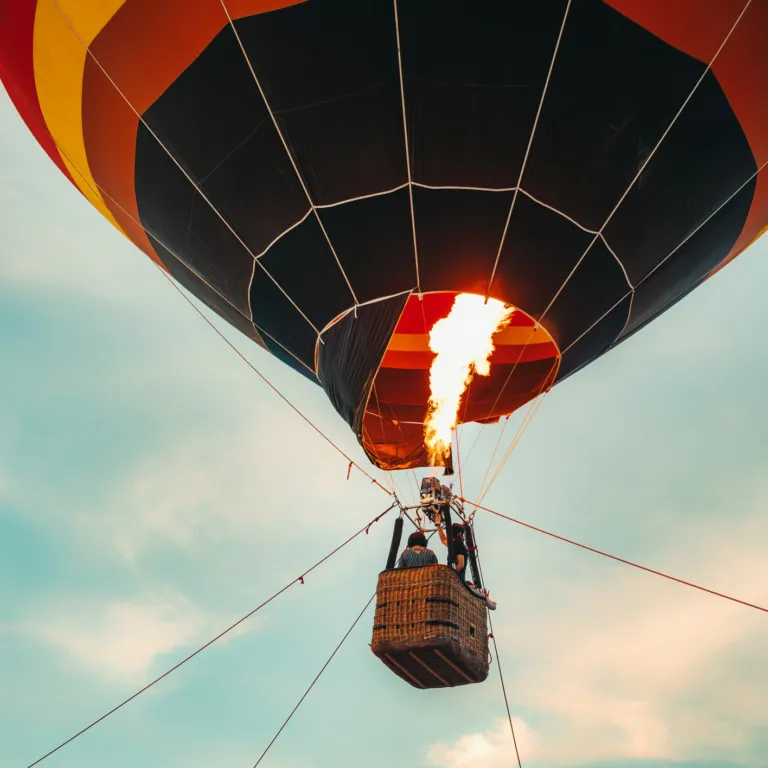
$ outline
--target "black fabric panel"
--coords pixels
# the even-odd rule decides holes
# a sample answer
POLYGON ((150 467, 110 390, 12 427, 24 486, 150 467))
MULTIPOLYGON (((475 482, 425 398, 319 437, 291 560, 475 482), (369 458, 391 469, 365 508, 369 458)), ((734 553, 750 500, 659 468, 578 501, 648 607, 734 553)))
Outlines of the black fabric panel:
MULTIPOLYGON (((236 21, 248 55, 317 204, 366 195, 377 195, 319 211, 360 302, 413 289, 416 283, 408 190, 379 195, 407 181, 392 0, 312 0, 295 6, 236 21)), ((415 180, 429 184, 506 187, 516 183, 566 1, 505 3, 494 0, 421 0, 399 3, 408 123, 415 180)), ((352 296, 314 215, 286 233, 308 211, 308 201, 231 28, 226 27, 143 117, 256 254, 278 238, 261 262, 319 330, 352 305, 352 296)), ((573 2, 523 181, 525 190, 590 228, 599 228, 669 124, 704 69, 703 64, 670 47, 598 0, 573 2)), ((262 340, 282 360, 311 377, 279 344, 314 370, 317 333, 251 257, 142 124, 137 134, 135 184, 142 225, 213 286, 212 291, 156 244, 173 275, 243 333, 257 339, 248 317, 277 341, 262 340), (216 291, 238 306, 238 315, 216 291)), ((608 239, 635 279, 641 279, 755 170, 755 160, 714 76, 709 74, 606 229, 608 239)), ((484 293, 493 268, 513 192, 413 188, 421 289, 484 293)), ((491 292, 538 318, 589 245, 593 236, 522 193, 518 197, 491 292)), ((744 224, 754 191, 754 182, 637 289, 624 339, 691 290, 726 256, 744 224)), ((577 338, 629 290, 621 268, 598 239, 543 320, 562 350, 577 338)), ((346 364, 362 382, 370 361, 380 362, 391 317, 405 296, 361 308, 357 314, 383 313, 367 331, 356 319, 352 345, 361 359, 325 360, 339 368, 336 398, 348 412, 354 391, 340 381, 346 364)), ((560 376, 607 349, 626 304, 622 304, 568 351, 560 376)))
POLYGON ((184 176, 181 171, 143 125, 139 124, 137 138, 135 187, 139 216, 142 226, 204 277, 216 290, 229 298, 246 316, 250 314, 248 302, 248 287, 253 267, 253 259, 184 176))
POLYGON ((267 108, 257 91, 256 86, 231 28, 227 25, 143 115, 144 119, 190 175, 198 183, 208 176, 231 151, 248 140, 252 133, 270 120, 267 108))
POLYGON ((149 233, 146 233, 153 247, 172 277, 207 306, 230 323, 234 327, 244 335, 262 346, 262 340, 248 317, 240 313, 196 275, 178 258, 169 251, 149 233))
POLYGON ((408 299, 408 294, 359 307, 356 315, 351 311, 325 332, 318 353, 318 374, 321 384, 335 408, 360 438, 365 404, 389 342, 408 299))
MULTIPOLYGON (((758 169, 744 133, 714 75, 710 72, 695 93, 645 170, 605 229, 606 238, 622 261, 634 285, 709 216, 758 169)), ((745 221, 731 217, 732 226, 731 245, 737 238, 745 221)))
POLYGON ((630 307, 631 296, 628 296, 620 303, 589 331, 563 354, 556 381, 558 383, 587 362, 607 351, 617 338, 625 325, 630 307))
MULTIPOLYGON (((601 240, 596 240, 544 318, 543 323, 558 345, 561 350, 566 348, 630 291, 624 273, 616 260, 601 240)), ((571 267, 577 262, 573 260, 571 267)))
POLYGON ((397 187, 407 182, 399 86, 395 83, 385 83, 364 92, 302 109, 278 114, 278 120, 316 205, 322 205, 397 187))
POLYGON ((609 352, 632 337, 661 315, 665 313, 687 297, 693 291, 703 283, 706 278, 704 278, 699 283, 695 284, 689 288, 682 294, 673 301, 664 306, 656 315, 648 317, 644 322, 632 328, 632 330, 623 332, 621 336, 616 340, 606 352, 609 352))
POLYGON ((321 205, 397 187, 407 181, 393 4, 382 0, 313 0, 272 13, 258 14, 235 22, 246 51, 316 204, 321 205))
MULTIPOLYGON (((255 324, 276 340, 312 370, 315 370, 315 348, 318 337, 312 327, 300 314, 270 278, 257 266, 254 272, 250 295, 253 317, 255 324)), ((276 346, 268 344, 269 350, 274 351, 276 346)), ((266 344, 269 340, 265 333, 264 338, 266 344)))
POLYGON ((490 192, 470 190, 436 190, 414 187, 413 191, 421 291, 452 290, 485 294, 495 260, 512 198, 513 192, 490 192))
POLYGON ((502 188, 516 185, 564 12, 565 0, 519 3, 494 0, 423 0, 399 3, 400 32, 413 180, 427 184, 502 188))
POLYGON ((539 317, 568 276, 570 271, 587 248, 594 236, 584 231, 557 213, 541 205, 522 194, 518 194, 497 268, 491 294, 500 297, 520 308, 533 317, 539 317))
POLYGON ((697 285, 727 256, 747 217, 757 183, 755 178, 715 216, 703 226, 662 266, 636 288, 629 322, 623 336, 629 335, 636 329, 662 313, 693 285, 697 285))
MULTIPOLYGON (((306 220, 283 236, 260 261, 268 272, 286 292, 319 332, 342 312, 354 304, 354 299, 315 216, 311 214, 306 220)), ((258 268, 254 277, 254 288, 251 293, 252 299, 256 296, 256 284, 265 281, 273 282, 258 268)))
MULTIPOLYGON (((143 115, 145 121, 256 256, 264 250, 273 239, 303 216, 309 205, 232 30, 228 25, 143 115)), ((137 154, 136 176, 154 184, 160 170, 137 154)))
POLYGON ((311 367, 308 369, 298 361, 289 353, 277 343, 265 335, 263 339, 265 345, 269 352, 282 362, 317 385, 318 380, 311 367))
MULTIPOLYGON (((619 345, 630 338, 659 316, 670 309, 685 298, 694 290, 698 287, 700 283, 690 287, 681 295, 672 302, 663 307, 659 313, 655 316, 650 317, 643 323, 635 328, 630 332, 622 335, 608 348, 597 353, 590 359, 585 356, 585 360, 578 364, 585 366, 593 362, 599 357, 609 352, 619 345)), ((569 373, 562 377, 558 377, 557 383, 561 383, 565 379, 578 372, 579 368, 575 366, 569 373)))
POLYGON ((704 70, 705 65, 672 47, 599 0, 581 0, 572 3, 523 179, 523 186, 536 197, 561 210, 588 228, 598 230, 670 123, 704 70))
POLYGON ((321 218, 346 274, 360 303, 416 288, 416 277, 411 214, 408 188, 392 193, 363 199, 320 211, 321 218))
POLYGON ((284 363, 314 383, 319 383, 313 371, 304 366, 278 344, 265 335, 260 334, 251 321, 236 310, 224 300, 150 235, 148 235, 152 244, 173 278, 197 297, 201 301, 244 335, 259 344, 284 363))

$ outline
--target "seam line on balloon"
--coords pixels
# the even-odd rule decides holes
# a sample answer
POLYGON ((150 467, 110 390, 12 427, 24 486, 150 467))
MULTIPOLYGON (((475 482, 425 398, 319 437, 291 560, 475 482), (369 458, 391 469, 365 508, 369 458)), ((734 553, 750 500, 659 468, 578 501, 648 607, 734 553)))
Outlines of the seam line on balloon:
POLYGON ((379 297, 362 302, 344 311, 329 321, 320 331, 319 336, 321 337, 351 312, 356 312, 357 309, 370 305, 381 302, 400 296, 413 293, 413 288, 409 288, 398 292, 384 296, 379 297))
POLYGON ((730 38, 749 6, 752 0, 747 0, 746 4, 711 60, 676 113, 649 155, 645 160, 632 180, 592 240, 576 263, 571 271, 543 312, 542 318, 547 314, 589 252, 596 241, 603 232, 662 144, 667 136, 709 72, 718 56, 730 38))
POLYGON ((768 159, 744 182, 705 219, 680 242, 668 255, 635 284, 634 288, 638 287, 650 277, 659 269, 692 237, 718 213, 724 207, 744 189, 768 164, 768 159))
POLYGON ((519 189, 515 186, 511 187, 486 187, 467 185, 435 185, 414 181, 413 180, 412 185, 419 188, 434 190, 446 190, 469 191, 494 192, 513 192, 519 189))
MULTIPOLYGON (((150 231, 104 188, 96 182, 91 183, 74 162, 64 148, 56 139, 47 127, 38 121, 38 125, 45 131, 57 149, 89 188, 93 192, 97 191, 117 207, 135 224, 167 251, 181 266, 192 274, 228 305, 245 320, 251 322, 262 345, 265 346, 261 337, 267 337, 280 347, 310 373, 315 376, 314 371, 292 352, 250 318, 228 298, 220 292, 202 275, 195 268, 189 264, 159 237, 150 231)), ((156 265, 160 271, 164 272, 160 265, 156 265)))
POLYGON ((571 4, 571 0, 568 0, 561 24, 546 78, 537 110, 518 177, 517 188, 512 199, 499 246, 486 291, 486 298, 489 296, 503 248, 519 189, 522 183, 525 169, 549 86, 571 4))
MULTIPOLYGON (((206 203, 251 257, 255 259, 253 252, 222 213, 217 208, 192 178, 131 103, 83 39, 61 7, 58 0, 50 0, 54 5, 87 53, 140 122, 177 167, 206 203)), ((313 329, 317 334, 317 329, 307 316, 279 283, 260 262, 260 267, 301 316, 313 329)))
POLYGON ((575 219, 554 206, 544 202, 527 191, 524 188, 520 187, 519 192, 537 204, 561 216, 576 226, 583 231, 589 234, 595 234, 598 232, 581 224, 575 219))
MULTIPOLYGON (((583 225, 575 219, 561 210, 541 200, 526 190, 522 187, 520 187, 518 192, 539 205, 557 214, 570 222, 586 233, 594 235, 598 234, 597 230, 591 229, 583 225)), ((510 190, 497 190, 500 191, 511 191, 519 188, 511 188, 510 190)), ((491 191, 498 191, 496 190, 488 190, 491 191)))
POLYGON ((404 139, 409 195, 416 277, 417 293, 421 296, 421 290, 417 236, 416 229, 411 165, 404 86, 404 81, 398 8, 398 0, 393 0, 393 5, 397 50, 399 77, 404 139))
MULTIPOLYGON (((729 30, 727 34, 703 72, 661 136, 651 152, 645 160, 635 176, 618 201, 600 228, 540 316, 536 322, 541 323, 565 288, 599 237, 602 237, 603 231, 647 166, 652 159, 704 79, 711 70, 714 63, 730 38, 749 7, 752 0, 747 0, 747 2, 729 30)), ((497 397, 497 402, 500 398, 515 369, 508 376, 497 397)), ((566 18, 570 5, 570 0, 566 11, 566 18)), ((610 349, 618 338, 606 349, 610 349)), ((630 285, 633 296, 635 291, 630 285)), ((630 319, 628 314, 627 323, 630 319)))
MULTIPOLYGON (((564 355, 583 338, 588 334, 628 297, 634 295, 634 291, 632 290, 623 295, 607 310, 573 341, 566 347, 562 351, 561 355, 564 355)), ((627 316, 629 317, 629 311, 627 316)))
POLYGON ((694 229, 661 261, 632 287, 632 299, 630 303, 630 310, 624 325, 619 333, 611 344, 605 351, 611 349, 622 337, 628 325, 631 318, 631 310, 634 299, 636 289, 640 286, 657 271, 687 242, 723 209, 728 204, 768 165, 768 161, 765 161, 755 172, 732 193, 710 214, 694 229))
POLYGON ((613 348, 622 337, 631 317, 631 312, 637 288, 660 268, 690 239, 712 219, 746 187, 768 164, 767 160, 744 182, 732 193, 710 214, 694 229, 660 262, 640 280, 609 309, 602 315, 573 342, 564 349, 562 354, 564 354, 593 329, 597 325, 614 309, 629 296, 631 297, 629 309, 625 323, 620 332, 606 350, 591 358, 566 376, 563 380, 575 373, 598 356, 613 348))
POLYGON ((341 206, 349 203, 376 197, 385 196, 401 190, 409 186, 406 182, 396 187, 379 192, 375 192, 356 196, 338 201, 333 203, 329 203, 315 206, 316 209, 326 209, 341 206))
POLYGON ((608 349, 612 348, 621 337, 629 323, 632 313, 633 306, 636 293, 634 286, 631 291, 629 305, 626 318, 624 323, 621 329, 613 341, 609 344, 608 349))
POLYGON ((303 223, 314 212, 310 208, 303 216, 280 233, 260 252, 254 257, 257 262, 266 255, 276 243, 280 241, 283 237, 303 223))
POLYGON ((251 74, 266 108, 272 120, 273 124, 301 186, 303 190, 340 271, 349 290, 355 304, 357 304, 357 297, 319 214, 308 188, 280 127, 251 61, 224 0, 219 0, 251 74))
POLYGON ((624 265, 615 252, 609 244, 602 233, 600 233, 599 238, 621 269, 628 287, 633 291, 633 287, 628 275, 627 271, 624 265))

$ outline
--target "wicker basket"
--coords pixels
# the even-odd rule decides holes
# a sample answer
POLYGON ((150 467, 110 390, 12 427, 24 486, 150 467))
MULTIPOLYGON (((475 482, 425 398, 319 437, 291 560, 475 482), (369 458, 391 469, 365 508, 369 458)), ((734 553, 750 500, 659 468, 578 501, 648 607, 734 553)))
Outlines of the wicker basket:
POLYGON ((387 570, 379 575, 371 649, 392 671, 417 688, 441 688, 481 682, 488 676, 488 645, 486 601, 474 595, 464 586, 454 570, 444 565, 435 564, 422 567, 387 570))

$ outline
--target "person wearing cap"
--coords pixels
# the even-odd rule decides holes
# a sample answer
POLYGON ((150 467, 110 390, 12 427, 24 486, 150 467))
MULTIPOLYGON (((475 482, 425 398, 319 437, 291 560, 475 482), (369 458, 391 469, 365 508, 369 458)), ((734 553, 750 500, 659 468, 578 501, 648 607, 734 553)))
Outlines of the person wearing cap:
MULTIPOLYGON (((464 540, 464 525, 461 523, 454 523, 452 527, 452 532, 454 543, 454 552, 456 560, 453 566, 462 582, 466 583, 466 568, 468 557, 468 552, 464 540)), ((448 540, 446 534, 443 528, 438 528, 438 533, 443 544, 448 547, 448 540)))

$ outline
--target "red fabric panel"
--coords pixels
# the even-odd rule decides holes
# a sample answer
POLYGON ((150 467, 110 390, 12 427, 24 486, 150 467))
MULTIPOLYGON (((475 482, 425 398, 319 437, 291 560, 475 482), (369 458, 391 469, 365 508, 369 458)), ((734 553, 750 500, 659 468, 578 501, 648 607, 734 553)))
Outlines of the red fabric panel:
POLYGON ((61 171, 70 181, 79 190, 62 160, 57 148, 47 129, 38 100, 34 77, 33 58, 33 46, 34 24, 37 0, 0 0, 0 78, 10 98, 30 131, 44 150, 61 171))

